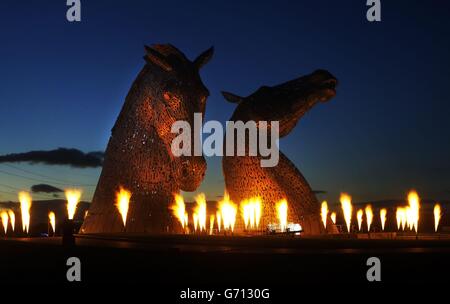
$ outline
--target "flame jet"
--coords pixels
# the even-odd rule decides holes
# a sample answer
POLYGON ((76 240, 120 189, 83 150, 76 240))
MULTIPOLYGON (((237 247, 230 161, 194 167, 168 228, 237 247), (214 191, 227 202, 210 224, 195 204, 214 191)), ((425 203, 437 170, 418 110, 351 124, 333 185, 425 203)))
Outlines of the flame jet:
POLYGON ((348 232, 350 233, 351 223, 352 212, 353 208, 351 202, 351 196, 345 193, 342 193, 340 197, 340 201, 344 216, 348 232))
POLYGON ((0 212, 0 215, 2 223, 4 229, 5 235, 7 234, 9 218, 8 213, 8 212, 4 210, 0 212))
POLYGON ((119 192, 116 193, 116 206, 121 216, 123 223, 124 227, 126 227, 127 216, 129 208, 129 204, 131 196, 131 192, 121 187, 120 188, 119 192))
POLYGON ((329 210, 328 209, 328 205, 326 201, 323 201, 321 205, 321 216, 324 227, 326 230, 327 224, 327 218, 329 210))
POLYGON ((402 217, 403 208, 399 207, 397 207, 396 214, 397 229, 400 230, 401 225, 402 217))
POLYGON ((437 232, 439 224, 441 217, 441 206, 439 204, 435 204, 433 212, 434 214, 435 228, 435 232, 437 232))
POLYGON ((411 227, 411 230, 413 227, 416 233, 418 232, 419 211, 420 207, 420 200, 418 195, 416 191, 415 190, 411 190, 408 195, 409 211, 409 215, 411 227))
POLYGON ((261 209, 262 203, 260 198, 259 197, 255 197, 248 200, 244 200, 240 205, 241 210, 243 219, 244 219, 245 229, 254 229, 259 227, 259 224, 261 216, 261 209))
POLYGON ((184 216, 184 227, 186 227, 187 229, 188 225, 188 213, 186 212, 184 216))
POLYGON ((195 197, 196 203, 197 203, 196 207, 194 211, 194 215, 196 215, 198 222, 198 227, 200 231, 206 231, 207 208, 206 198, 204 193, 201 193, 195 197))
POLYGON ((187 226, 187 214, 185 206, 184 198, 179 194, 174 194, 175 202, 171 207, 171 211, 172 210, 174 215, 178 220, 182 226, 184 230, 187 226))
POLYGON ((199 222, 198 215, 199 214, 195 213, 194 212, 193 217, 194 231, 196 232, 198 228, 199 224, 198 224, 199 222))
POLYGON ((21 210, 22 226, 23 232, 27 233, 29 232, 30 220, 30 209, 32 204, 32 200, 30 194, 27 192, 23 191, 19 193, 20 208, 21 210))
POLYGON ((336 212, 332 212, 330 216, 331 220, 333 223, 334 224, 336 224, 336 212))
POLYGON ((236 223, 237 206, 231 201, 229 196, 227 192, 225 192, 223 199, 219 202, 218 207, 224 230, 228 230, 232 232, 234 231, 235 221, 236 223))
POLYGON ((383 232, 385 228, 385 227, 387 211, 387 209, 383 208, 380 211, 380 219, 382 230, 383 232))
POLYGON ((358 231, 361 231, 362 226, 363 214, 363 210, 361 209, 360 208, 357 212, 357 219, 358 227, 358 231))
POLYGON ((280 230, 283 232, 286 231, 287 226, 288 208, 288 204, 286 199, 283 199, 277 203, 277 214, 280 226, 280 230))
POLYGON ((50 211, 48 215, 49 221, 52 228, 53 233, 55 234, 56 232, 56 217, 54 212, 52 211, 50 211))
POLYGON ((217 211, 216 214, 217 221, 218 231, 220 234, 221 226, 221 212, 219 211, 217 211))
POLYGON ((210 215, 209 233, 211 236, 213 233, 214 223, 214 219, 215 219, 214 215, 210 215))
POLYGON ((9 209, 8 211, 9 219, 11 224, 12 230, 14 233, 15 227, 15 214, 13 210, 9 209))
POLYGON ((73 220, 76 210, 78 204, 82 193, 81 190, 75 189, 68 189, 65 191, 65 195, 67 200, 67 208, 68 218, 69 220, 73 220))
POLYGON ((367 223, 367 231, 370 232, 370 228, 373 221, 373 211, 371 205, 368 205, 365 207, 365 211, 367 223))
POLYGON ((407 224, 407 209, 402 207, 397 207, 396 215, 397 225, 398 230, 404 230, 407 224))

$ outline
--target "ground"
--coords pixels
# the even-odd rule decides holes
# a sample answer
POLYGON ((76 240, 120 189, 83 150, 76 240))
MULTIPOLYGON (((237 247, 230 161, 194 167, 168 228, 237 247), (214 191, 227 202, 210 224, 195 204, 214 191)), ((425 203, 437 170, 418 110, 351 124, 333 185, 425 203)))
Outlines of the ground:
POLYGON ((3 285, 24 283, 35 285, 57 286, 61 284, 70 285, 66 280, 67 258, 73 256, 80 258, 82 266, 81 285, 135 286, 146 286, 145 292, 164 292, 170 298, 176 298, 180 291, 187 288, 258 288, 272 288, 273 297, 295 292, 297 287, 302 288, 322 286, 376 286, 366 280, 367 258, 374 256, 380 258, 382 284, 396 286, 400 284, 417 285, 443 283, 450 272, 450 240, 378 240, 344 239, 304 239, 282 236, 240 237, 221 236, 217 237, 184 235, 164 236, 134 236, 112 241, 107 234, 93 238, 77 238, 77 246, 73 248, 62 248, 60 238, 4 239, 0 241, 0 279, 3 285))

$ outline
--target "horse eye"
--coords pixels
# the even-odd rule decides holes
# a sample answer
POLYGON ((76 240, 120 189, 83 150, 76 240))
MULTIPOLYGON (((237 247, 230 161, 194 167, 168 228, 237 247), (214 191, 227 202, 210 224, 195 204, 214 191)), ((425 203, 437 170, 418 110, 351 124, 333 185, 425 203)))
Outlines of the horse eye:
POLYGON ((165 91, 167 91, 171 92, 175 90, 178 86, 178 85, 177 81, 173 80, 168 80, 166 83, 165 87, 165 91))

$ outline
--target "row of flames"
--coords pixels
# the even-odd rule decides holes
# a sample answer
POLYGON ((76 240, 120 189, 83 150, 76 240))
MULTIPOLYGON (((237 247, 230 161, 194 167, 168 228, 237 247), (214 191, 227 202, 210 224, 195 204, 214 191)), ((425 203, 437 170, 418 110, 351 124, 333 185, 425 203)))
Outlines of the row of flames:
MULTIPOLYGON (((192 218, 194 231, 207 232, 212 235, 216 226, 218 232, 225 231, 233 232, 239 209, 243 220, 246 230, 255 230, 259 229, 262 212, 262 200, 258 197, 256 197, 244 200, 239 204, 239 208, 233 201, 231 201, 229 195, 225 193, 223 199, 217 203, 217 213, 209 215, 209 229, 205 226, 208 222, 206 196, 202 193, 195 197, 196 205, 193 211, 192 218)), ((180 223, 185 232, 189 222, 189 218, 183 197, 179 194, 175 194, 175 202, 171 207, 173 213, 180 223)), ((287 227, 288 202, 284 199, 277 203, 277 217, 279 222, 280 230, 285 231, 287 227)))
MULTIPOLYGON (((200 193, 195 198, 196 204, 192 214, 192 223, 195 231, 213 233, 215 226, 218 232, 225 231, 233 232, 239 208, 243 219, 246 230, 255 230, 259 229, 262 212, 262 200, 258 197, 248 199, 241 202, 239 207, 232 201, 227 193, 225 193, 223 199, 218 202, 216 214, 212 214, 208 217, 206 197, 204 193, 200 193)), ((170 208, 182 227, 184 231, 187 231, 189 223, 189 218, 183 196, 179 194, 174 194, 174 203, 170 208)), ((127 217, 131 195, 131 192, 121 187, 116 194, 116 207, 122 219, 124 227, 126 227, 127 217)), ((277 215, 281 231, 285 231, 287 227, 288 202, 284 199, 277 203, 277 215)))
MULTIPOLYGON (((396 210, 396 214, 397 230, 403 230, 407 229, 414 230, 417 234, 419 221, 420 199, 416 191, 413 190, 409 192, 407 199, 408 201, 408 206, 399 206, 396 210)), ((353 206, 351 202, 351 196, 345 193, 341 193, 340 200, 342 211, 348 232, 350 232, 351 223, 353 211, 353 206)), ((367 230, 369 232, 374 218, 374 213, 371 205, 367 205, 364 209, 357 209, 356 216, 358 227, 358 231, 362 231, 363 214, 365 213, 366 218, 367 230)), ((438 231, 439 223, 442 217, 441 206, 437 203, 435 205, 433 210, 435 231, 438 231)), ((325 228, 327 227, 327 222, 329 210, 327 202, 325 200, 321 206, 321 216, 322 222, 325 228)), ((387 217, 387 208, 382 208, 379 213, 382 231, 384 231, 387 217)), ((336 225, 336 212, 332 212, 330 215, 331 221, 336 225)))
MULTIPOLYGON (((32 196, 27 192, 23 191, 19 192, 18 196, 20 204, 20 209, 22 224, 22 231, 27 234, 29 233, 30 223, 31 216, 30 211, 32 204, 32 196)), ((81 190, 73 189, 67 189, 65 192, 67 203, 66 208, 67 206, 68 219, 72 220, 75 214, 76 209, 79 202, 82 194, 81 190)), ((7 234, 9 224, 11 224, 12 231, 15 232, 15 225, 16 219, 14 211, 11 208, 6 210, 0 210, 0 216, 2 224, 5 234, 7 234)), ((56 217, 54 212, 52 211, 48 212, 49 223, 52 229, 54 234, 56 230, 56 217)))
MULTIPOLYGON (((255 230, 259 229, 262 212, 262 200, 258 197, 243 200, 238 206, 230 199, 229 195, 225 192, 223 199, 217 203, 217 213, 209 215, 209 225, 207 230, 208 217, 206 196, 202 193, 195 197, 196 204, 192 216, 194 231, 213 233, 215 226, 220 234, 222 230, 233 232, 239 209, 243 220, 246 230, 255 230)), ((420 200, 417 192, 411 191, 408 195, 408 205, 396 207, 396 220, 398 230, 414 230, 417 234, 419 221, 420 200)), ((27 192, 19 192, 19 198, 23 232, 28 233, 30 225, 30 211, 32 203, 31 195, 27 192)), ((184 230, 187 231, 189 220, 183 196, 174 194, 174 203, 170 208, 184 230)), ((116 194, 116 206, 125 227, 131 196, 131 192, 121 187, 116 194)), ((67 212, 69 221, 73 219, 82 193, 79 189, 66 189, 65 194, 67 201, 67 212)), ((350 232, 353 213, 352 197, 342 192, 340 199, 342 211, 348 232, 350 232)), ((282 199, 276 205, 278 224, 281 231, 286 231, 288 226, 288 203, 286 199, 282 199)), ((367 205, 364 209, 357 210, 356 216, 358 231, 362 230, 363 217, 365 213, 367 230, 370 231, 374 217, 374 213, 371 205, 367 205)), ((0 210, 0 218, 6 235, 10 222, 13 232, 15 227, 15 214, 13 210, 0 210)), ((321 206, 321 219, 326 230, 329 213, 332 223, 336 225, 336 212, 330 212, 327 202, 325 200, 321 206)), ((435 232, 437 231, 442 214, 440 204, 435 204, 434 209, 435 232)), ((379 212, 381 227, 384 232, 388 209, 382 208, 379 212)), ((48 215, 51 228, 56 232, 56 217, 54 212, 50 211, 48 215)))

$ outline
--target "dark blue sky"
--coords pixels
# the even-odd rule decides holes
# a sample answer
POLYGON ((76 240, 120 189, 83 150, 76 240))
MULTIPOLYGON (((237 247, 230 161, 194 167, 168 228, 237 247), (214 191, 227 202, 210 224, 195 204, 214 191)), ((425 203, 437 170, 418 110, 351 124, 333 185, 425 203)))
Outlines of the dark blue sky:
MULTIPOLYGON (((192 58, 213 44, 216 51, 213 59, 202 71, 202 77, 211 94, 207 104, 206 119, 227 120, 235 107, 220 96, 220 89, 247 96, 262 85, 274 85, 311 72, 318 68, 326 68, 339 79, 338 95, 328 103, 318 105, 302 119, 296 129, 281 142, 281 149, 299 167, 314 189, 329 191, 320 197, 335 201, 340 191, 349 191, 357 201, 404 197, 407 190, 414 187, 425 197, 450 200, 450 123, 449 89, 450 79, 450 6, 447 1, 382 1, 382 23, 367 23, 365 0, 339 1, 112 1, 82 0, 82 23, 70 23, 65 20, 66 0, 38 1, 1 0, 0 5, 0 100, 1 104, 0 131, 0 154, 66 147, 78 148, 84 151, 104 150, 112 127, 132 82, 143 65, 144 44, 171 42, 192 58)), ((62 188, 73 183, 95 185, 100 170, 24 164, 14 164, 13 168, 0 163, 0 200, 14 199, 15 188, 25 189, 41 180, 35 173, 58 179, 62 188)), ((220 159, 211 157, 206 178, 201 188, 212 199, 224 191, 220 159)), ((85 198, 89 200, 94 187, 85 187, 85 198)))

